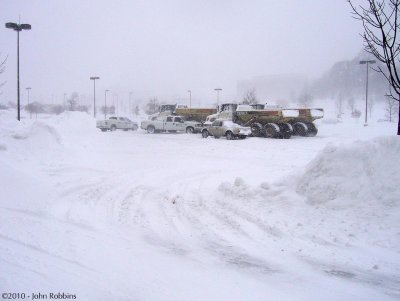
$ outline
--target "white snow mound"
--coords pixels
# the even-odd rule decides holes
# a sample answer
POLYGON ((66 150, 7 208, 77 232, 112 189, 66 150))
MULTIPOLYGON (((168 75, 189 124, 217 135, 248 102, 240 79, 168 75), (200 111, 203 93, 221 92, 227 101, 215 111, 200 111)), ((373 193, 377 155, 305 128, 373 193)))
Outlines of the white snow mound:
POLYGON ((311 204, 320 204, 335 201, 336 205, 343 206, 349 206, 363 202, 377 202, 390 207, 400 205, 400 191, 399 187, 400 179, 400 164, 398 158, 400 151, 400 138, 396 136, 392 137, 380 137, 369 141, 355 142, 346 146, 337 146, 329 145, 312 161, 308 165, 305 172, 299 181, 297 188, 298 192, 306 197, 311 204))

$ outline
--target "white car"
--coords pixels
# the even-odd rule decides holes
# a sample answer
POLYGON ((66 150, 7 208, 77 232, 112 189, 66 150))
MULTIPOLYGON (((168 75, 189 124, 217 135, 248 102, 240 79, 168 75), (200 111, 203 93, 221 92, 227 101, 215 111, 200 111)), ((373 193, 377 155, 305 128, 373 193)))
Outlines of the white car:
POLYGON ((217 119, 209 126, 202 129, 202 138, 206 138, 209 136, 214 136, 214 138, 226 137, 227 140, 241 139, 245 139, 247 136, 251 135, 251 131, 250 127, 244 127, 232 122, 228 120, 221 120, 217 119))
POLYGON ((185 131, 188 133, 193 133, 195 128, 198 124, 197 122, 185 121, 183 117, 179 116, 172 115, 170 116, 153 116, 148 120, 141 122, 141 128, 145 130, 149 133, 162 132, 170 132, 185 131))
POLYGON ((96 122, 96 127, 100 129, 100 130, 104 132, 109 130, 110 131, 114 131, 118 129, 121 129, 126 131, 130 130, 134 130, 133 131, 138 129, 138 123, 130 120, 129 118, 123 117, 110 117, 109 119, 105 120, 100 120, 96 122))

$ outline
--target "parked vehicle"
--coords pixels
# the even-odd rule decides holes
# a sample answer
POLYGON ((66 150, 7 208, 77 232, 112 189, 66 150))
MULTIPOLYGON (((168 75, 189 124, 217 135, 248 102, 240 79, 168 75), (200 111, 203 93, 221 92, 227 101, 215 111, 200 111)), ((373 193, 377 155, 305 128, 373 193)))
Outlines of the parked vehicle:
POLYGON ((160 112, 153 114, 148 118, 151 119, 166 116, 164 117, 171 116, 178 116, 183 117, 186 122, 196 122, 186 128, 186 133, 200 133, 203 127, 203 125, 208 115, 217 113, 217 109, 209 108, 189 108, 185 105, 179 104, 163 104, 160 108, 160 112))
POLYGON ((203 128, 202 131, 202 138, 206 138, 209 136, 214 136, 214 138, 226 137, 227 140, 244 139, 251 134, 251 129, 248 127, 244 127, 232 122, 228 120, 215 120, 211 125, 203 128))
POLYGON ((243 126, 250 126, 253 136, 261 136, 273 138, 289 138, 293 135, 308 136, 315 136, 318 131, 313 121, 316 119, 323 117, 323 109, 288 109, 277 106, 271 106, 260 104, 252 105, 223 104, 218 111, 218 113, 208 116, 206 120, 206 123, 218 118, 219 119, 230 120, 243 126))
POLYGON ((141 128, 145 130, 149 133, 164 132, 173 132, 182 131, 191 132, 194 128, 199 126, 200 124, 196 122, 187 121, 186 122, 182 116, 175 116, 171 115, 169 116, 152 116, 147 120, 141 122, 141 128))
POLYGON ((137 130, 138 128, 138 123, 130 120, 129 118, 123 117, 110 117, 109 119, 105 120, 100 120, 96 122, 96 127, 100 129, 100 130, 104 132, 109 130, 110 131, 114 131, 118 129, 121 129, 126 131, 131 130, 137 130))

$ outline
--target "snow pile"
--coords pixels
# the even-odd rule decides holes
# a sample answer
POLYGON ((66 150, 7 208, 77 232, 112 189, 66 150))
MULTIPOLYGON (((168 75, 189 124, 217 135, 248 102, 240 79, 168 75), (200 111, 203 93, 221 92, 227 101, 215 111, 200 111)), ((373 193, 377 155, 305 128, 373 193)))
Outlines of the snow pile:
POLYGON ((349 145, 340 147, 329 145, 307 166, 304 174, 298 184, 297 191, 308 198, 308 200, 311 204, 334 203, 339 206, 351 206, 352 204, 372 202, 376 201, 387 206, 397 206, 400 202, 400 191, 399 187, 400 179, 400 165, 398 161, 398 156, 400 153, 400 138, 396 137, 382 137, 363 142, 355 142, 349 145))
POLYGON ((37 155, 41 154, 40 158, 45 158, 45 154, 57 152, 63 149, 67 146, 90 144, 87 138, 99 133, 96 128, 94 119, 85 113, 79 112, 65 112, 57 116, 47 116, 38 120, 25 120, 17 121, 15 117, 15 112, 11 111, 0 111, 0 151, 5 151, 14 152, 19 155, 24 153, 33 155, 37 155))
POLYGON ((95 120, 89 114, 82 112, 74 112, 66 111, 59 115, 52 118, 53 120, 50 122, 59 130, 57 131, 75 135, 77 134, 80 135, 84 135, 91 134, 94 132, 99 132, 96 128, 95 120))
POLYGON ((52 126, 41 121, 36 121, 32 123, 29 121, 17 121, 13 113, 5 111, 6 112, 1 112, 0 121, 0 150, 5 151, 9 150, 15 154, 29 153, 37 155, 43 151, 47 153, 50 150, 59 150, 59 147, 62 141, 62 138, 58 131, 52 126))

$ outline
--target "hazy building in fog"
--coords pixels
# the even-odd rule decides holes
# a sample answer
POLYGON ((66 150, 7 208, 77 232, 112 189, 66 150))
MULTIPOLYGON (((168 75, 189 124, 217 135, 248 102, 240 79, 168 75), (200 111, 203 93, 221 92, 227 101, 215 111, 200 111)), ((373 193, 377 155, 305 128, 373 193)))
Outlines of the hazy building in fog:
POLYGON ((241 101, 248 91, 254 89, 258 100, 261 104, 266 102, 271 104, 280 103, 278 104, 292 103, 296 102, 300 94, 308 84, 307 77, 299 74, 278 74, 276 75, 270 75, 260 76, 245 80, 241 80, 237 82, 237 93, 238 101, 241 101))

